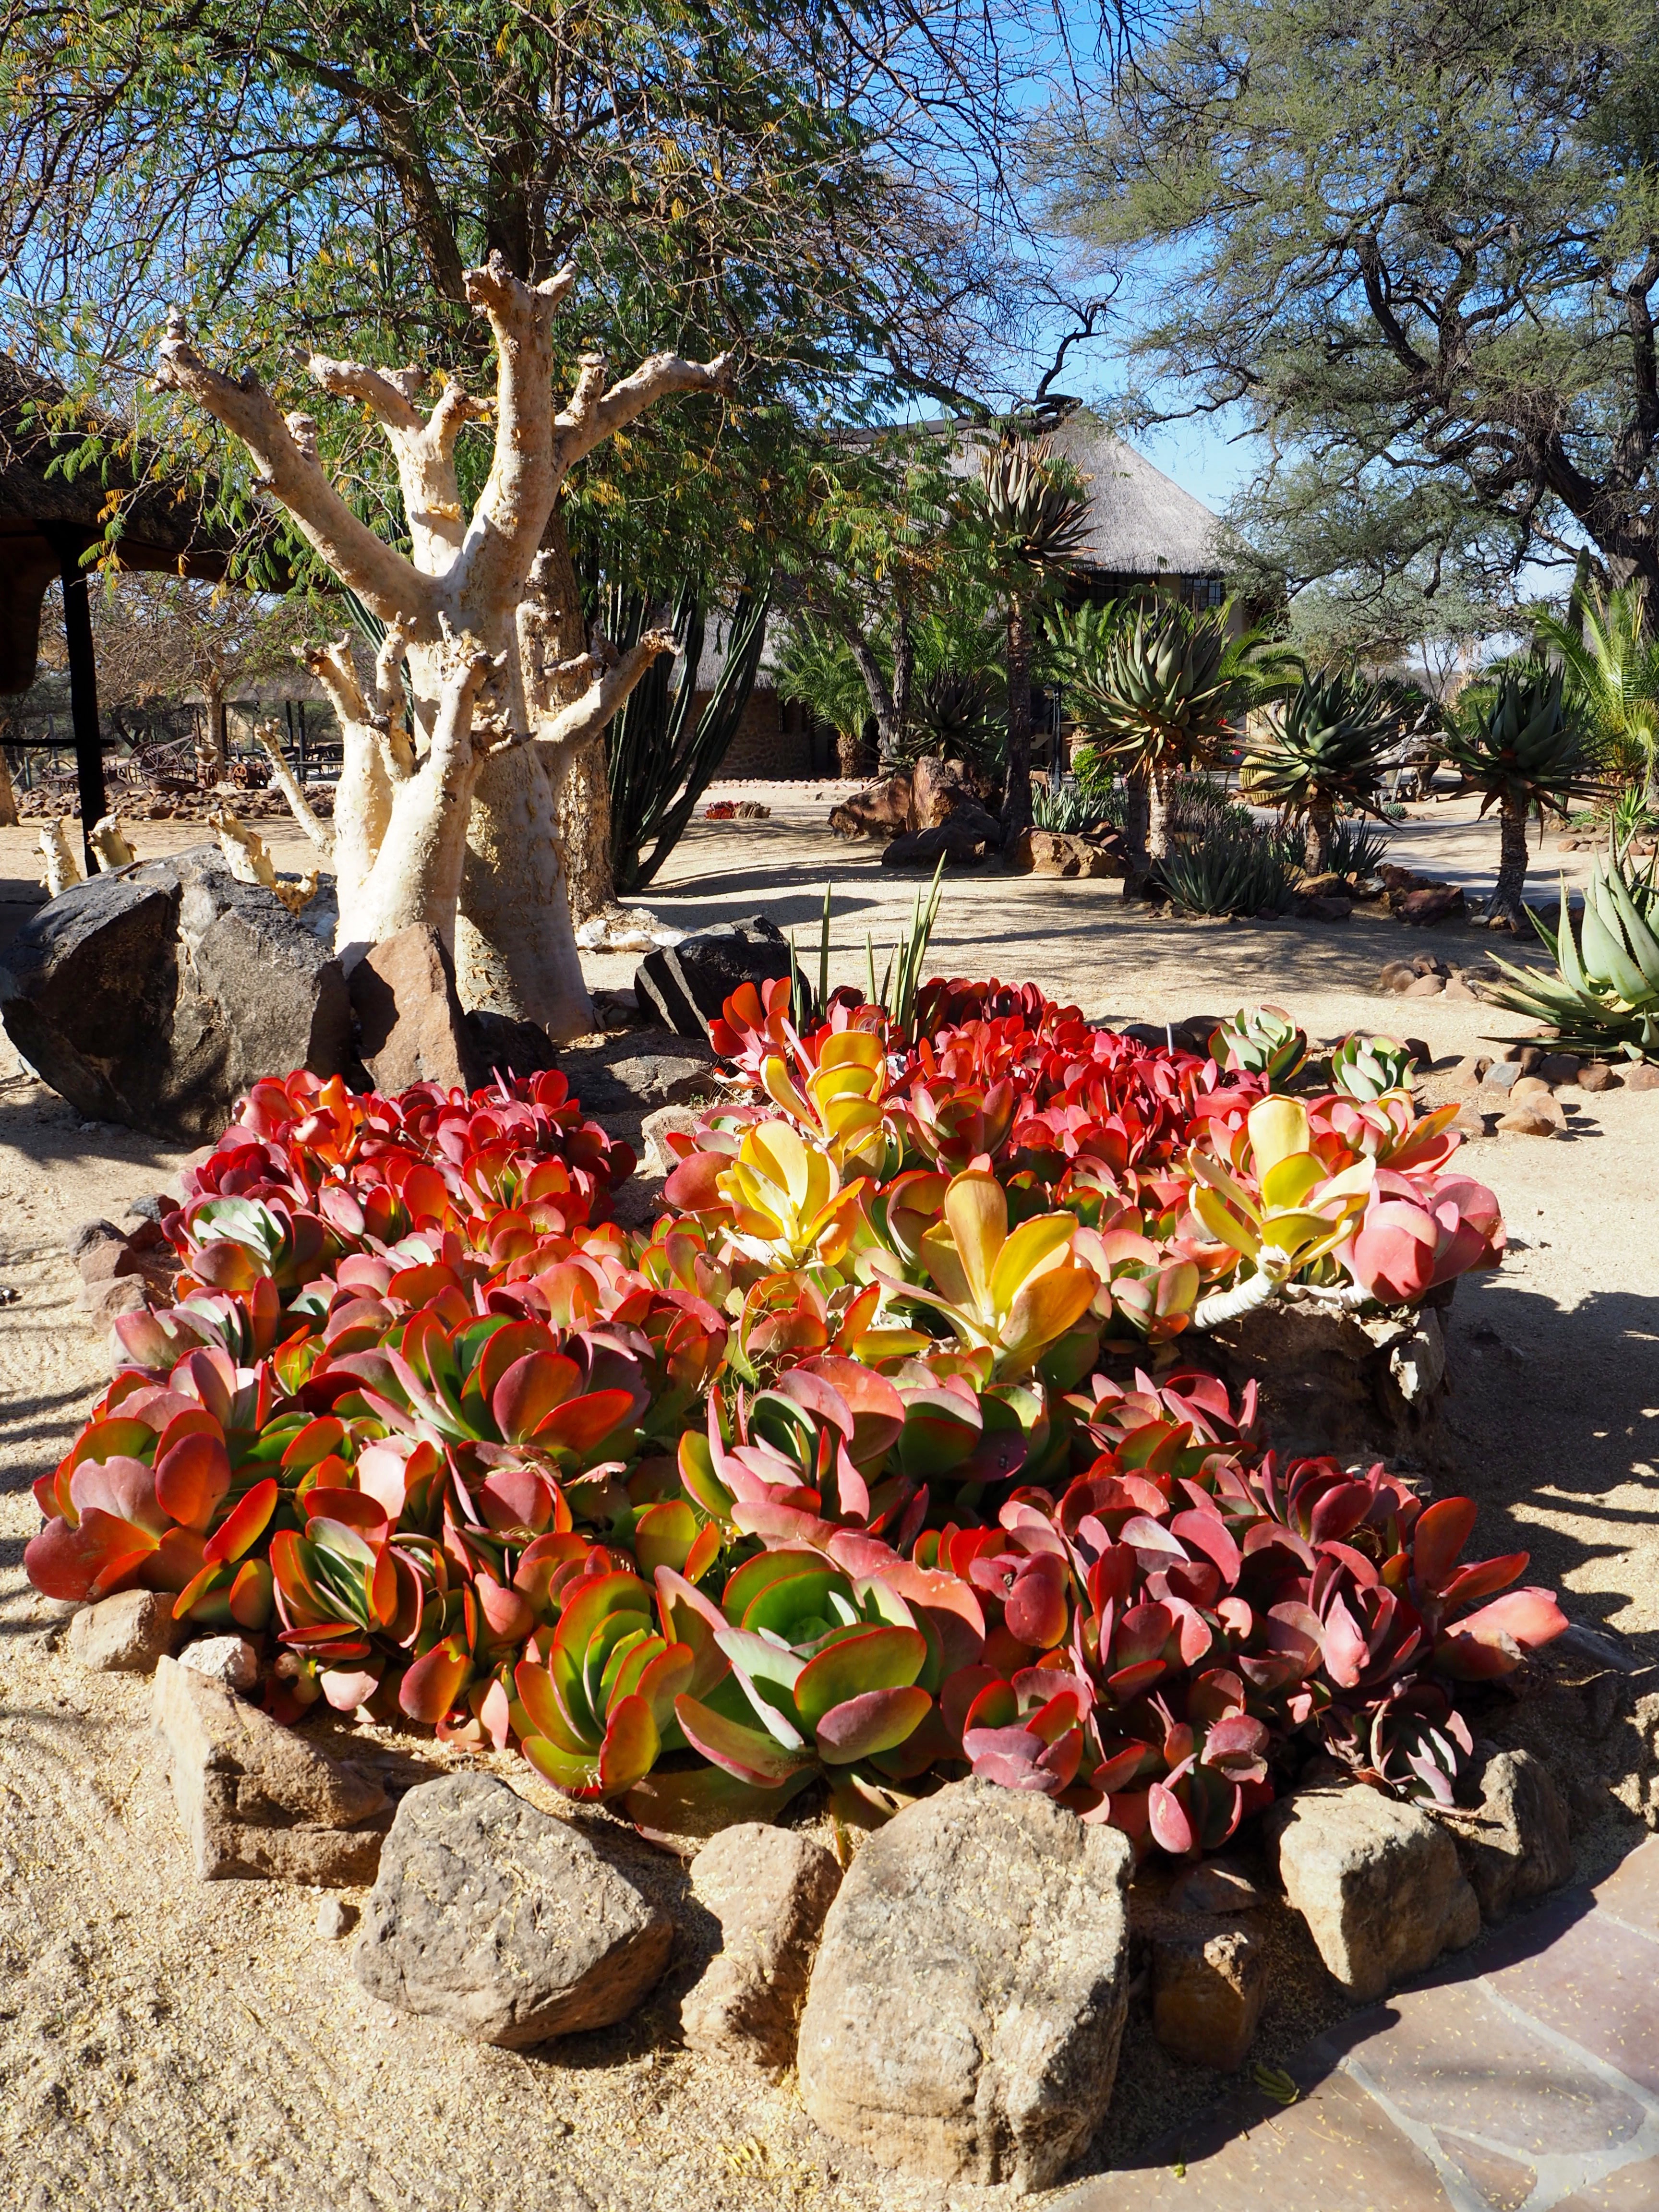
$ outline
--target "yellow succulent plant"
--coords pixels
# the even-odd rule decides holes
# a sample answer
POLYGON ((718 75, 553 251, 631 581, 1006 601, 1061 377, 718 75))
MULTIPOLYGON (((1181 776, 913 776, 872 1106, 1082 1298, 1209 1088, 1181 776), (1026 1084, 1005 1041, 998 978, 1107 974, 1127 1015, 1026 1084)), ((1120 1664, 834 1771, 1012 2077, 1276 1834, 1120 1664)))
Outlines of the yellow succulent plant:
POLYGON ((881 1036, 866 1030, 850 1030, 832 1034, 823 1040, 817 1065, 805 1080, 805 1091, 796 1084, 783 1058, 773 1054, 763 1063, 762 1081, 769 1098, 812 1136, 816 1136, 840 1169, 848 1168, 881 1178, 896 1172, 902 1152, 898 1138, 887 1126, 882 1109, 889 1077, 881 1036))
POLYGON ((836 1267, 846 1255, 859 1222, 866 1182, 863 1177, 847 1183, 828 1151, 810 1142, 790 1122, 776 1120, 753 1125, 744 1131, 735 1163, 718 1174, 717 1188, 734 1209, 733 1239, 744 1250, 777 1270, 816 1262, 836 1267))
POLYGON ((940 1218, 921 1238, 920 1256, 932 1288, 903 1280, 899 1261, 884 1251, 866 1255, 866 1262, 893 1304, 923 1303, 942 1312, 966 1347, 991 1351, 998 1376, 1005 1381, 1024 1374, 1087 1313, 1099 1287, 1098 1278, 1075 1255, 1076 1217, 1062 1211, 1034 1218, 1009 1231, 1006 1194, 993 1174, 972 1168, 954 1176, 945 1189, 940 1218))
POLYGON ((1232 1247, 1257 1274, 1276 1285, 1288 1282, 1342 1243, 1370 1196, 1375 1170, 1371 1159, 1361 1159, 1334 1176, 1312 1146, 1310 1118, 1300 1100, 1273 1094, 1257 1103, 1247 1117, 1248 1144, 1236 1164, 1253 1176, 1258 1193, 1247 1189, 1214 1156, 1194 1148, 1188 1158, 1198 1186, 1193 1194, 1193 1207, 1212 1236, 1232 1247))

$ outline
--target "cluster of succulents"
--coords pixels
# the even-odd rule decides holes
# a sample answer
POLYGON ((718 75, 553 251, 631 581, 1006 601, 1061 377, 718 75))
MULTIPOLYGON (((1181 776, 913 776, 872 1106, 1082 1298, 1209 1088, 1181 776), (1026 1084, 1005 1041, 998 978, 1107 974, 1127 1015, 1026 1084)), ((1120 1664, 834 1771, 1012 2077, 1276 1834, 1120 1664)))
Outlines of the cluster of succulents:
POLYGON ((1397 1790, 1445 1796, 1468 1735, 1456 1686, 1508 1671, 1565 1625, 1549 1593, 1518 1587, 1524 1556, 1462 1565, 1474 1509, 1324 1458, 1279 1464, 1243 1403, 1179 1353, 1218 1302, 1299 1293, 1407 1304, 1502 1251, 1496 1202, 1454 1167, 1455 1136, 1399 1090, 1292 1097, 1268 1087, 1283 1048, 1197 1057, 1097 1030, 1028 987, 927 984, 907 1042, 883 1010, 838 992, 815 1027, 794 1026, 787 982, 735 994, 714 1039, 733 1068, 729 1097, 684 1139, 655 1223, 630 1234, 608 1216, 633 1155, 583 1118, 560 1076, 366 1097, 302 1075, 258 1085, 164 1224, 182 1263, 174 1306, 121 1317, 126 1366, 59 1468, 35 1486, 45 1522, 26 1557, 38 1588, 74 1600, 137 1586, 172 1593, 179 1618, 270 1638, 267 1709, 292 1720, 318 1701, 522 1753, 559 1790, 618 1803, 648 1829, 765 1816, 815 1784, 849 1817, 877 1818, 951 1772, 1042 1791, 1176 1855, 1214 1848, 1316 1745, 1397 1790))

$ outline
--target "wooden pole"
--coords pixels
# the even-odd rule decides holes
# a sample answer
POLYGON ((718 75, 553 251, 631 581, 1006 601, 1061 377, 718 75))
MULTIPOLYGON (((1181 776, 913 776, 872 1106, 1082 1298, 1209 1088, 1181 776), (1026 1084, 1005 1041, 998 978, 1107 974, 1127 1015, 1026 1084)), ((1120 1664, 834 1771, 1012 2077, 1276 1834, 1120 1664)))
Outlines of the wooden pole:
POLYGON ((86 876, 89 881, 99 872, 90 841, 91 832, 107 811, 102 763, 94 649, 90 617, 87 574, 79 563, 82 544, 77 532, 64 531, 52 533, 63 583, 65 636, 71 690, 71 707, 86 876))

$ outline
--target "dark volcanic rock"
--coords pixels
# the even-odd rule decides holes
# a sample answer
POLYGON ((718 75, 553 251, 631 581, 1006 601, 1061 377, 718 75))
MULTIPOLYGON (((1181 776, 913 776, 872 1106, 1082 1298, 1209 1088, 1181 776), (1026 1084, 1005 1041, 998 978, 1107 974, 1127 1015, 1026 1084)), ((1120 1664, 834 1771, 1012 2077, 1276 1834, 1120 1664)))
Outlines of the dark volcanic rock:
POLYGON ((760 984, 790 975, 790 949, 780 929, 764 915, 758 915, 685 938, 678 945, 659 948, 647 956, 635 972, 635 987, 640 1005, 672 1032, 686 1037, 706 1037, 710 1023, 720 1016, 726 999, 746 981, 760 984))
POLYGON ((203 846, 76 885, 38 911, 13 940, 0 980, 4 1028, 19 1052, 46 1081, 90 1119, 116 1121, 178 1139, 216 1138, 227 1124, 234 1099, 261 1077, 303 1066, 327 1077, 353 1066, 351 1008, 343 975, 328 947, 267 890, 234 878, 216 847, 203 846))

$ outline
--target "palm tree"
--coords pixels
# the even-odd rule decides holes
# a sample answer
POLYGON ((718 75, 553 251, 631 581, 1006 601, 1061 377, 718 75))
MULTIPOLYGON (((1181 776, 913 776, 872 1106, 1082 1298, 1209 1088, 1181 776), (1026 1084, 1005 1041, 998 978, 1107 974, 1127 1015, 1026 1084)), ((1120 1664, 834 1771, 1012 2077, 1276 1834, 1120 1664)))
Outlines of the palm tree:
POLYGON ((1320 872, 1328 869, 1338 811, 1375 810, 1385 752, 1398 734, 1397 713, 1376 687, 1357 677, 1337 673, 1308 678, 1271 712, 1265 732, 1253 743, 1243 764, 1243 779, 1251 798, 1310 824, 1314 833, 1320 872))
POLYGON ((1564 695, 1565 670, 1522 665, 1503 671, 1485 719, 1473 730, 1454 727, 1443 742, 1443 757, 1483 794, 1481 815, 1496 806, 1500 817, 1500 865, 1490 917, 1492 923, 1522 930, 1528 919, 1521 898, 1528 870, 1527 827, 1529 814, 1564 816, 1573 802, 1601 795, 1586 722, 1575 701, 1564 695))
POLYGON ((854 653, 842 637, 806 617, 792 620, 777 658, 777 690, 781 699, 799 701, 817 720, 836 732, 839 771, 844 780, 864 774, 870 757, 866 732, 872 713, 868 690, 854 653))
POLYGON ((1568 691, 1587 721, 1604 770, 1620 781, 1642 782, 1649 807, 1659 807, 1659 637, 1649 633, 1645 586, 1639 579, 1603 595, 1592 585, 1576 586, 1566 617, 1546 613, 1535 624, 1536 641, 1559 659, 1566 672, 1568 691))
POLYGON ((1057 613, 1051 625, 1050 665, 1065 690, 1067 708, 1087 737, 1073 755, 1080 782, 1104 769, 1122 773, 1127 787, 1125 836, 1140 867, 1164 858, 1168 848, 1168 808, 1173 779, 1181 772, 1209 763, 1231 740, 1243 682, 1236 646, 1227 636, 1231 605, 1196 614, 1178 600, 1160 596, 1146 604, 1125 602, 1057 613))
POLYGON ((985 572, 1003 605, 1007 708, 1007 778, 1003 814, 1005 847, 1031 823, 1030 772, 1031 617, 1036 604, 1063 579, 1087 540, 1089 503, 1068 468, 1053 457, 1050 441, 1006 436, 984 459, 980 483, 970 496, 968 510, 985 572))

